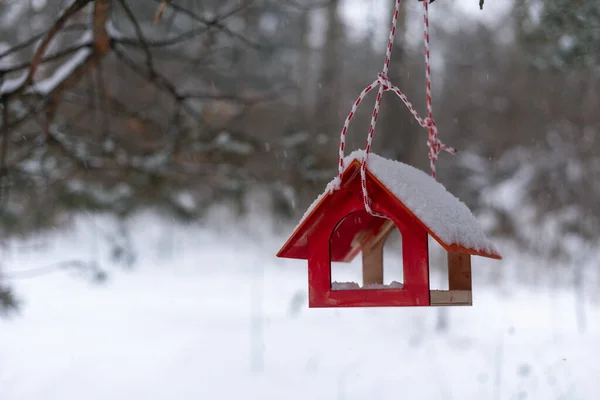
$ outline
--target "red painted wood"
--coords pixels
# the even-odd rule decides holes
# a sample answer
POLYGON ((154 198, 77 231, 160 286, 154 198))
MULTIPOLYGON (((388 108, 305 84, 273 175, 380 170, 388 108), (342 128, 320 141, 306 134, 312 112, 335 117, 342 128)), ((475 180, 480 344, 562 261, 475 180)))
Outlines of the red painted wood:
POLYGON ((375 210, 391 217, 401 233, 402 237, 404 288, 414 295, 415 305, 429 305, 429 291, 430 287, 427 232, 412 213, 408 213, 398 202, 389 197, 384 189, 375 182, 369 180, 367 183, 373 204, 376 205, 375 210))
MULTIPOLYGON (((345 172, 340 189, 330 194, 325 195, 317 206, 296 230, 279 252, 278 257, 308 259, 309 307, 375 307, 398 306, 430 306, 430 290, 427 234, 432 234, 429 229, 384 186, 368 172, 367 174, 367 187, 374 211, 388 216, 401 232, 403 251, 404 289, 381 289, 331 290, 331 261, 351 261, 370 240, 377 240, 378 236, 387 220, 371 216, 364 209, 360 179, 360 163, 355 160, 345 172)), ((454 245, 447 246, 436 238, 447 250, 496 258, 500 256, 480 253, 474 250, 454 245)))
MULTIPOLYGON (((384 219, 373 220, 373 217, 365 213, 361 195, 360 178, 356 174, 336 194, 328 199, 329 212, 322 214, 318 224, 318 228, 307 234, 309 278, 309 307, 345 307, 422 306, 429 305, 429 281, 427 247, 427 233, 418 223, 414 217, 401 208, 372 180, 367 183, 374 210, 389 216, 400 230, 403 238, 404 272, 404 289, 383 289, 331 290, 331 254, 335 251, 334 246, 339 245, 346 249, 349 245, 349 240, 356 237, 356 229, 380 224, 384 219), (369 219, 368 224, 361 220, 363 218, 369 219)), ((374 237, 375 232, 367 232, 368 237, 374 237)))
POLYGON ((377 238, 380 233, 385 226, 387 219, 375 217, 369 214, 364 210, 358 210, 344 217, 344 218, 335 229, 331 237, 331 260, 335 262, 350 262, 359 254, 362 248, 377 238))
POLYGON ((319 301, 309 302, 309 307, 314 308, 351 307, 390 307, 413 306, 429 306, 429 301, 417 303, 414 294, 406 289, 359 289, 357 290, 332 290, 325 294, 319 301))
POLYGON ((329 254, 329 241, 327 235, 319 234, 315 234, 308 237, 310 249, 311 249, 308 262, 309 266, 308 270, 309 288, 309 307, 313 307, 313 304, 323 304, 325 298, 331 287, 331 264, 329 254))
MULTIPOLYGON (((354 213, 363 211, 362 206, 354 200, 360 193, 360 186, 352 184, 350 185, 344 185, 336 192, 336 196, 333 196, 328 199, 328 205, 331 207, 329 212, 322 215, 319 221, 319 228, 312 230, 308 236, 308 250, 309 254, 308 258, 309 280, 309 307, 325 307, 330 306, 331 280, 331 257, 330 244, 335 240, 331 240, 334 232, 338 226, 343 226, 340 222, 346 217, 354 213)), ((357 174, 354 179, 360 182, 359 176, 357 174)), ((338 239, 338 243, 344 244, 344 242, 338 239)), ((341 235, 342 240, 345 236, 341 235)))

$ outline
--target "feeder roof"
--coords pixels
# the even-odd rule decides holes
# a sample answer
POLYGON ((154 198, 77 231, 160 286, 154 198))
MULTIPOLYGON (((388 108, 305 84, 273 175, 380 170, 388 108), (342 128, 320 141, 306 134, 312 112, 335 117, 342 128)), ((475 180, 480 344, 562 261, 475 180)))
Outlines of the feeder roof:
MULTIPOLYGON (((484 234, 477 220, 466 205, 451 193, 440 183, 424 172, 409 165, 370 153, 367 162, 367 171, 392 193, 423 225, 429 234, 433 237, 447 250, 457 249, 473 254, 493 258, 502 258, 494 245, 484 234)), ((327 189, 310 206, 299 223, 290 239, 282 249, 281 253, 311 216, 315 213, 326 196, 335 194, 334 188, 340 184, 337 177, 327 185, 327 189)), ((355 164, 361 165, 365 150, 356 150, 344 158, 345 171, 355 164)))

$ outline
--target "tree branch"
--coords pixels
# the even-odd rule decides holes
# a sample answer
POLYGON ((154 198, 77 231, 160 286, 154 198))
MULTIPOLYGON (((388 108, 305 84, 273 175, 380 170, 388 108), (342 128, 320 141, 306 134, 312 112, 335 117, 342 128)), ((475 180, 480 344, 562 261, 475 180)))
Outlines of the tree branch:
MULTIPOLYGON (((56 60, 69 55, 73 53, 86 47, 92 47, 93 43, 91 42, 86 42, 64 49, 52 54, 45 57, 40 61, 40 65, 56 60)), ((27 68, 31 66, 31 61, 26 61, 0 70, 0 75, 4 74, 13 73, 27 68)), ((10 95, 7 91, 6 96, 10 95)))
POLYGON ((146 58, 146 65, 149 71, 154 69, 153 65, 152 56, 149 48, 148 43, 138 22, 133 13, 131 9, 127 4, 125 0, 118 0, 125 12, 128 18, 132 24, 136 33, 136 35, 142 48, 146 58))
POLYGON ((162 21, 162 17, 167 7, 168 3, 172 2, 170 1, 172 0, 162 0, 155 14, 154 19, 154 23, 157 24, 161 22, 162 21))
POLYGON ((40 44, 33 57, 30 63, 30 67, 26 77, 21 84, 11 91, 6 92, 3 96, 7 99, 17 96, 23 92, 33 81, 35 74, 43 59, 43 57, 48 47, 54 38, 70 18, 92 1, 90 0, 76 0, 73 4, 65 10, 63 14, 59 17, 40 44))
MULTIPOLYGON (((41 38, 49 32, 47 31, 42 33, 35 35, 25 41, 11 47, 5 51, 0 54, 0 59, 17 52, 22 50, 32 45, 41 38)), ((88 27, 84 24, 74 24, 63 27, 63 31, 78 30, 83 30, 85 31, 88 27)))

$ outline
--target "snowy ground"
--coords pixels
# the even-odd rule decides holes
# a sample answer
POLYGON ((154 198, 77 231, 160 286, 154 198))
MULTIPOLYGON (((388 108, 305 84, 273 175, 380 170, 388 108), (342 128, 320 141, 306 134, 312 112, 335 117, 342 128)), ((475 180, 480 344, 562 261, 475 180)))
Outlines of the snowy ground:
MULTIPOLYGON (((487 269, 508 267, 511 257, 499 263, 475 261, 474 307, 449 309, 448 332, 436 331, 440 309, 365 309, 315 310, 306 308, 306 270, 304 262, 277 260, 273 255, 281 243, 260 232, 248 238, 243 229, 214 231, 177 227, 146 216, 134 222, 135 246, 141 251, 137 267, 130 271, 114 269, 106 285, 96 286, 62 272, 13 282, 23 302, 22 314, 0 323, 0 400, 98 399, 362 399, 597 399, 600 392, 600 306, 592 303, 585 304, 586 324, 583 330, 576 320, 575 298, 567 291, 504 285, 492 287, 477 277, 487 269)), ((14 246, 3 254, 5 271, 27 269, 75 257, 103 257, 105 249, 88 220, 71 232, 54 238, 46 249, 28 252, 14 246)))

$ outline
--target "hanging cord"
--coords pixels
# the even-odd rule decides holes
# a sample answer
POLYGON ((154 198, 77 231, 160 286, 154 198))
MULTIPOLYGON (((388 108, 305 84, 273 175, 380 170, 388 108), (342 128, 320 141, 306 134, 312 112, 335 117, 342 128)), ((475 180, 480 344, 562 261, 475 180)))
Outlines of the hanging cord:
POLYGON ((379 88, 372 116, 366 145, 361 167, 361 183, 365 210, 372 215, 381 216, 372 210, 366 186, 366 168, 379 111, 383 92, 392 91, 397 94, 409 110, 420 126, 428 129, 428 141, 430 165, 433 177, 436 178, 436 170, 435 166, 439 153, 443 150, 455 155, 457 150, 443 144, 438 138, 438 130, 432 115, 431 78, 429 43, 428 1, 424 0, 424 45, 425 51, 426 85, 427 119, 421 118, 414 107, 402 92, 388 80, 387 75, 391 58, 397 23, 400 10, 400 0, 396 0, 384 63, 382 72, 378 74, 378 78, 364 89, 354 103, 344 123, 340 137, 338 178, 334 180, 332 189, 337 189, 341 183, 344 171, 344 156, 346 137, 349 126, 359 106, 369 92, 379 85, 379 88))
MULTIPOLYGON (((429 9, 428 0, 423 0, 424 9, 424 13, 423 17, 424 21, 424 47, 425 59, 426 81, 426 93, 427 117, 424 122, 428 130, 428 139, 427 144, 429 148, 429 155, 431 172, 434 179, 436 178, 436 169, 435 164, 438 158, 439 153, 443 150, 455 155, 457 151, 453 148, 445 145, 438 138, 438 131, 437 126, 433 117, 432 106, 431 83, 430 52, 429 18, 428 9, 429 9)), ((401 0, 397 0, 398 4, 401 0)))

